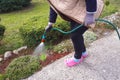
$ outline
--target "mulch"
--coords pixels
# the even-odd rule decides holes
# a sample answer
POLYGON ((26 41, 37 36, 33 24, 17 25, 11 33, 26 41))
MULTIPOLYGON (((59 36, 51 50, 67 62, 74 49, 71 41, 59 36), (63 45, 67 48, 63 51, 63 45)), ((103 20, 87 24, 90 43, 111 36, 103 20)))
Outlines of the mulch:
MULTIPOLYGON (((67 53, 63 53, 57 54, 59 53, 48 54, 48 56, 47 56, 45 61, 40 61, 41 66, 42 68, 48 65, 49 64, 50 64, 59 59, 65 56, 66 55, 67 55, 71 52, 65 52, 67 53)), ((33 51, 28 51, 28 54, 27 53, 27 51, 25 51, 26 54, 22 54, 16 55, 17 54, 12 54, 12 56, 8 58, 7 59, 2 61, 1 63, 0 61, 0 73, 3 74, 5 73, 5 70, 6 68, 12 60, 21 56, 25 55, 30 55, 32 53, 29 53, 33 51)), ((3 55, 0 55, 0 57, 4 58, 3 57, 3 55)), ((22 53, 23 53, 23 52, 22 51, 22 53)))

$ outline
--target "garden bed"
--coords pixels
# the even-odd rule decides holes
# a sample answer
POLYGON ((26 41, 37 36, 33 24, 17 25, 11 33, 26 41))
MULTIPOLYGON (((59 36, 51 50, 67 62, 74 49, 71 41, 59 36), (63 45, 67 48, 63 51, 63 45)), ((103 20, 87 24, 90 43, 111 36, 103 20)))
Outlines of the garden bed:
MULTIPOLYGON (((31 55, 33 51, 33 49, 29 49, 25 50, 24 52, 22 52, 18 55, 13 54, 13 55, 6 60, 4 60, 1 62, 0 63, 0 73, 4 74, 5 73, 5 69, 13 59, 17 58, 24 55, 31 55)), ((67 56, 70 52, 56 53, 52 52, 52 54, 48 54, 48 57, 47 55, 46 60, 42 61, 40 61, 42 67, 46 67, 45 66, 52 63, 58 59, 59 59, 65 56, 66 54, 67 56)), ((97 29, 92 30, 98 35, 98 38, 96 39, 99 39, 103 37, 108 36, 114 31, 110 29, 101 28, 97 28, 97 29)), ((3 57, 3 55, 0 55, 0 57, 3 57)))
MULTIPOLYGON (((40 61, 41 66, 44 67, 47 65, 52 63, 58 59, 62 58, 60 57, 64 57, 64 56, 69 54, 69 52, 64 53, 58 54, 59 53, 48 54, 48 57, 47 55, 46 60, 42 61, 40 61)), ((13 55, 6 60, 2 60, 4 61, 0 62, 0 73, 4 74, 5 72, 6 67, 7 67, 12 60, 21 56, 26 55, 31 55, 32 53, 33 52, 30 53, 31 50, 27 49, 29 50, 26 50, 26 53, 28 54, 22 54, 18 55, 12 54, 13 55)), ((1 57, 3 57, 3 55, 0 56, 1 57)))

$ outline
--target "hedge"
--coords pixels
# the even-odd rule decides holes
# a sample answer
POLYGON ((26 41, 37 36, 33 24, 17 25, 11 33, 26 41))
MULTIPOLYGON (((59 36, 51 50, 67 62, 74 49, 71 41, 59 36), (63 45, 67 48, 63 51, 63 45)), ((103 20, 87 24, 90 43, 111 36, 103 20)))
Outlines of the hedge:
MULTIPOLYGON (((23 24, 24 25, 20 27, 19 31, 22 38, 24 42, 24 44, 28 46, 29 47, 35 46, 40 43, 41 39, 41 37, 43 34, 45 30, 45 28, 48 22, 48 17, 40 16, 37 16, 30 18, 28 21, 23 24)), ((57 31, 50 31, 50 32, 46 34, 46 43, 53 44, 57 42, 57 41, 61 41, 60 40, 65 38, 66 36, 61 33, 57 31)), ((65 21, 61 20, 63 19, 58 19, 54 27, 55 27, 59 28, 65 31, 68 31, 70 27, 69 28, 69 23, 65 21)))
POLYGON ((27 6, 30 5, 31 0, 0 0, 0 12, 7 12, 17 10, 22 9, 22 8, 27 6))

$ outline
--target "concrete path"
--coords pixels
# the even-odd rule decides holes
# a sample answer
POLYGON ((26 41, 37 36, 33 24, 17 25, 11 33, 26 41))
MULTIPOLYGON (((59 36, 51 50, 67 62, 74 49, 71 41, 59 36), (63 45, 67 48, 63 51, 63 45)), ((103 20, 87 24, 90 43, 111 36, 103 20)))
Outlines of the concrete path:
POLYGON ((60 59, 49 65, 45 67, 40 71, 29 77, 29 78, 23 80, 120 80, 120 41, 118 37, 116 32, 113 33, 113 34, 109 36, 98 40, 92 43, 90 47, 87 49, 89 54, 89 57, 88 57, 80 64, 74 67, 66 67, 65 63, 64 65, 64 60, 72 56, 74 54, 72 53, 60 59))

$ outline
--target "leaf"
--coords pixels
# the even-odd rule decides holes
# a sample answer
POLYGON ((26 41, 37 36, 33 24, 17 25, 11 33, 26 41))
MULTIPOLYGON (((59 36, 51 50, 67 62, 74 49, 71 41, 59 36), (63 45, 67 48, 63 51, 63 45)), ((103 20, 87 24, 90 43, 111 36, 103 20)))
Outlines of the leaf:
POLYGON ((41 61, 45 61, 47 56, 45 55, 47 54, 41 54, 40 59, 41 61))

